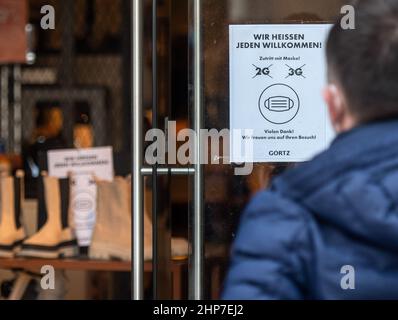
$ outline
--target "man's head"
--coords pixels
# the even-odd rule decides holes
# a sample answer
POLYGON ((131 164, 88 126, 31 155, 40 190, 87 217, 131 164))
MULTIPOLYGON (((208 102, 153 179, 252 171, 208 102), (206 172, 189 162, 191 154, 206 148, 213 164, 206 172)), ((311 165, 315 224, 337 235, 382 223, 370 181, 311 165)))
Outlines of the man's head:
POLYGON ((358 0, 353 3, 355 10, 355 30, 342 30, 339 20, 335 25, 330 33, 327 45, 327 55, 329 84, 324 91, 324 96, 329 108, 331 119, 337 132, 342 132, 350 129, 360 124, 377 120, 398 117, 398 0, 358 0))

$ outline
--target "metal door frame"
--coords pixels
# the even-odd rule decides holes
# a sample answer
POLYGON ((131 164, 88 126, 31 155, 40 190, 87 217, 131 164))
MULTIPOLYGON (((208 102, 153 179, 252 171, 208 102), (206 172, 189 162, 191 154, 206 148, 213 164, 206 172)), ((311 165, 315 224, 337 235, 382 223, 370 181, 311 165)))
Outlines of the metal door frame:
POLYGON ((199 131, 203 126, 202 75, 202 58, 201 9, 201 0, 192 0, 193 6, 193 32, 194 36, 193 53, 193 106, 194 128, 197 138, 195 144, 195 167, 179 168, 170 168, 144 167, 142 162, 143 156, 143 91, 143 8, 144 0, 132 0, 131 11, 132 21, 131 25, 132 59, 131 69, 132 79, 132 179, 132 283, 132 297, 135 301, 144 299, 144 216, 143 203, 144 199, 143 180, 144 175, 151 175, 155 169, 157 174, 186 175, 194 175, 193 186, 194 190, 193 207, 192 245, 190 254, 189 285, 189 298, 193 300, 203 299, 204 249, 204 231, 203 198, 203 170, 201 162, 202 152, 202 139, 199 131))

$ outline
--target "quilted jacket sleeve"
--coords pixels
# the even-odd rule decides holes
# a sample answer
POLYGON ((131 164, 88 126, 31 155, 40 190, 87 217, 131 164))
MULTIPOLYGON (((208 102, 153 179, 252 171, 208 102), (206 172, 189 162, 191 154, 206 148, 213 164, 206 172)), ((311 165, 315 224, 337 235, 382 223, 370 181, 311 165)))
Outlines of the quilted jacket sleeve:
POLYGON ((243 215, 239 231, 233 247, 231 266, 224 286, 223 299, 230 300, 250 299, 257 300, 275 300, 306 299, 308 290, 308 283, 309 265, 311 250, 308 222, 308 214, 293 202, 269 191, 258 194, 248 207, 243 215))

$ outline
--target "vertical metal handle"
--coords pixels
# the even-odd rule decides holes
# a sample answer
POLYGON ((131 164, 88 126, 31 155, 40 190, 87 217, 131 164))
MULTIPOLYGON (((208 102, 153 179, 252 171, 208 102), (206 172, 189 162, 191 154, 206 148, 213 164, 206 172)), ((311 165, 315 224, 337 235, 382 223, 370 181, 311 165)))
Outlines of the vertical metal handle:
MULTIPOLYGON (((158 297, 158 227, 158 165, 154 163, 152 173, 152 217, 153 227, 152 231, 153 255, 152 267, 153 279, 153 299, 157 301, 158 297)), ((158 72, 158 48, 157 43, 158 39, 157 24, 158 5, 157 0, 152 0, 152 126, 154 129, 158 129, 158 80, 157 76, 158 72)))
POLYGON ((195 160, 194 189, 194 212, 193 223, 192 266, 192 287, 190 291, 190 299, 195 300, 203 299, 203 284, 204 264, 203 260, 204 252, 204 238, 203 240, 204 230, 203 203, 203 175, 201 161, 203 143, 200 131, 203 127, 202 89, 202 45, 201 22, 201 0, 194 0, 193 16, 194 48, 193 56, 194 70, 193 84, 194 86, 194 129, 196 133, 195 160))
POLYGON ((144 238, 143 234, 144 230, 143 221, 143 182, 141 174, 143 147, 143 93, 142 89, 143 41, 143 27, 142 23, 143 13, 143 0, 132 0, 132 28, 131 32, 132 38, 132 83, 133 81, 132 96, 133 100, 132 107, 133 144, 132 149, 133 153, 132 158, 133 162, 132 173, 132 273, 132 296, 134 300, 142 300, 144 297, 143 291, 144 265, 144 238))

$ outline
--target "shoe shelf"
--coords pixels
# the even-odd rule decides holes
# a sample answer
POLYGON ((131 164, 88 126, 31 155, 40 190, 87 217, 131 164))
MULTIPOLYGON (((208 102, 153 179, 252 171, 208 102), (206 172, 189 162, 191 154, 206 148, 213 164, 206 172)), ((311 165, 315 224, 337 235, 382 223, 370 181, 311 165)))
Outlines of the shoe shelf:
MULTIPOLYGON (((0 258, 0 269, 19 271, 26 271, 21 273, 24 274, 27 272, 40 273, 41 268, 46 265, 52 266, 56 269, 61 270, 84 271, 97 271, 120 272, 131 272, 131 261, 125 261, 92 260, 82 258, 68 259, 45 259, 23 258, 0 258)), ((184 278, 185 274, 184 270, 187 270, 188 264, 188 259, 172 259, 171 269, 172 277, 172 300, 181 300, 184 295, 184 278)), ((144 272, 148 273, 152 272, 152 262, 150 261, 144 263, 144 272)))
MULTIPOLYGON (((89 271, 99 271, 122 272, 131 272, 131 262, 127 261, 92 260, 86 259, 36 259, 28 258, 30 259, 20 258, 0 258, 0 269, 15 270, 39 271, 43 266, 48 265, 60 270, 89 271)), ((183 267, 187 265, 187 260, 173 260, 172 267, 175 270, 183 267)), ((144 262, 144 272, 152 272, 152 262, 144 262)))

